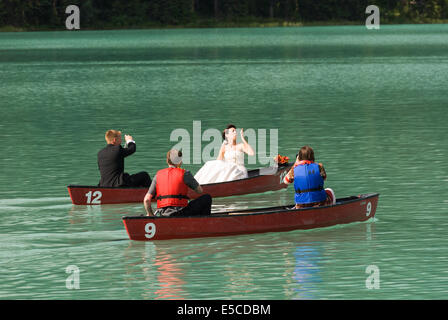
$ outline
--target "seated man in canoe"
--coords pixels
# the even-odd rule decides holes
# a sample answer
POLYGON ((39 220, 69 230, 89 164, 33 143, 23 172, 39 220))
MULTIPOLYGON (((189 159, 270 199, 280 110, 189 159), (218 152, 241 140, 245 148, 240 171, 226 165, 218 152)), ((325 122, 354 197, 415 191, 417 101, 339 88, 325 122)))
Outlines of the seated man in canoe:
POLYGON ((208 194, 202 195, 196 199, 189 202, 187 194, 189 187, 198 193, 202 193, 203 189, 195 179, 190 172, 180 167, 182 163, 182 152, 174 149, 167 152, 167 160, 168 168, 159 170, 154 178, 144 199, 144 206, 148 216, 181 216, 204 215, 210 215, 211 211, 212 197, 208 194), (154 214, 151 207, 151 200, 155 197, 157 201, 157 209, 154 214))
POLYGON ((132 154, 136 151, 136 146, 135 142, 131 136, 125 134, 126 148, 121 147, 122 139, 121 132, 116 130, 108 130, 105 135, 107 146, 98 152, 98 165, 101 177, 98 187, 148 187, 151 183, 151 179, 148 173, 144 171, 131 175, 124 172, 124 158, 132 154))
POLYGON ((324 168, 321 163, 315 163, 314 152, 312 148, 308 146, 304 146, 299 151, 296 162, 285 177, 283 181, 286 184, 294 183, 296 208, 314 207, 335 204, 335 196, 333 190, 329 188, 324 189, 324 181, 327 176, 324 168))

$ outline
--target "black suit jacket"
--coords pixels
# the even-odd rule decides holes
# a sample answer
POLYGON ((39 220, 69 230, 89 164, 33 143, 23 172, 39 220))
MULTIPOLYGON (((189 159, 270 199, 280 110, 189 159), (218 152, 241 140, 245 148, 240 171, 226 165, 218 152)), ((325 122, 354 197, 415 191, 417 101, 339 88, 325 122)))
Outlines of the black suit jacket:
POLYGON ((109 144, 104 148, 98 152, 98 165, 101 177, 100 179, 99 186, 108 187, 115 187, 124 186, 128 183, 129 175, 126 173, 124 173, 124 158, 132 154, 136 151, 136 147, 135 143, 130 142, 126 148, 124 148, 120 145, 114 146, 116 145, 109 144))

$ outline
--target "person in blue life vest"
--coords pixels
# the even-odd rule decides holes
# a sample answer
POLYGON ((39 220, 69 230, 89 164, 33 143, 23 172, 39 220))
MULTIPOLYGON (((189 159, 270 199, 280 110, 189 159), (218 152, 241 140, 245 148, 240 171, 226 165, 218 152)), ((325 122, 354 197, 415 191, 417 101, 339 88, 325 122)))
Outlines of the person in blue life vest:
POLYGON ((204 194, 197 198, 189 202, 189 198, 187 195, 189 187, 198 193, 203 193, 203 189, 188 170, 180 168, 182 161, 182 152, 172 148, 167 154, 167 160, 168 167, 158 171, 152 182, 144 199, 144 206, 148 216, 181 216, 204 215, 211 215, 212 197, 208 194, 204 194), (153 213, 151 202, 154 197, 157 201, 157 210, 153 213))
POLYGON ((284 178, 283 183, 288 184, 293 183, 295 191, 295 200, 296 208, 314 207, 334 204, 336 199, 333 190, 329 188, 324 189, 324 182, 327 177, 325 169, 321 163, 315 163, 314 150, 309 146, 303 146, 299 151, 295 164, 290 170, 284 178))

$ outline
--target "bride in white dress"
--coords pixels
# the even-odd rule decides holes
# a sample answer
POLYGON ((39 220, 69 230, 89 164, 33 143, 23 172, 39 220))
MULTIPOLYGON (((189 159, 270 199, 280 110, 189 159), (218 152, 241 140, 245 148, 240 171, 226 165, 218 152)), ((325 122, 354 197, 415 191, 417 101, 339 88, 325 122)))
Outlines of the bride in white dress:
POLYGON ((194 177, 200 184, 216 183, 246 178, 248 177, 247 170, 244 165, 244 153, 252 156, 254 155, 254 151, 244 138, 243 129, 240 132, 243 143, 236 144, 236 138, 237 134, 235 125, 228 125, 223 134, 224 141, 222 145, 218 156, 216 160, 206 162, 202 168, 198 171, 194 177))

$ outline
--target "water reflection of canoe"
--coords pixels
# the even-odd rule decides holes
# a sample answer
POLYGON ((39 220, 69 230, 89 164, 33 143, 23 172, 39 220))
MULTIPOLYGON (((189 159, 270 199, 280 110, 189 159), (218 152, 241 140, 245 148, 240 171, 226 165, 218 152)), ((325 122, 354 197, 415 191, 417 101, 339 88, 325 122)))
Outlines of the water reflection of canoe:
POLYGON ((214 213, 210 216, 184 217, 163 217, 131 216, 123 217, 123 222, 131 240, 161 240, 185 238, 210 237, 255 233, 289 231, 299 229, 310 229, 367 220, 375 216, 379 193, 374 193, 337 199, 336 204, 328 206, 302 209, 291 209, 293 206, 284 206, 214 213))
MULTIPOLYGON (((268 191, 274 191, 288 187, 282 181, 284 176, 293 164, 283 164, 275 168, 261 168, 248 171, 248 178, 225 182, 202 185, 204 192, 209 194, 214 198, 265 192, 268 191)), ((67 185, 68 191, 73 204, 78 205, 88 205, 111 204, 123 203, 142 202, 148 188, 120 187, 104 187, 76 185, 67 185)), ((190 189, 188 196, 193 200, 200 195, 190 189)))

